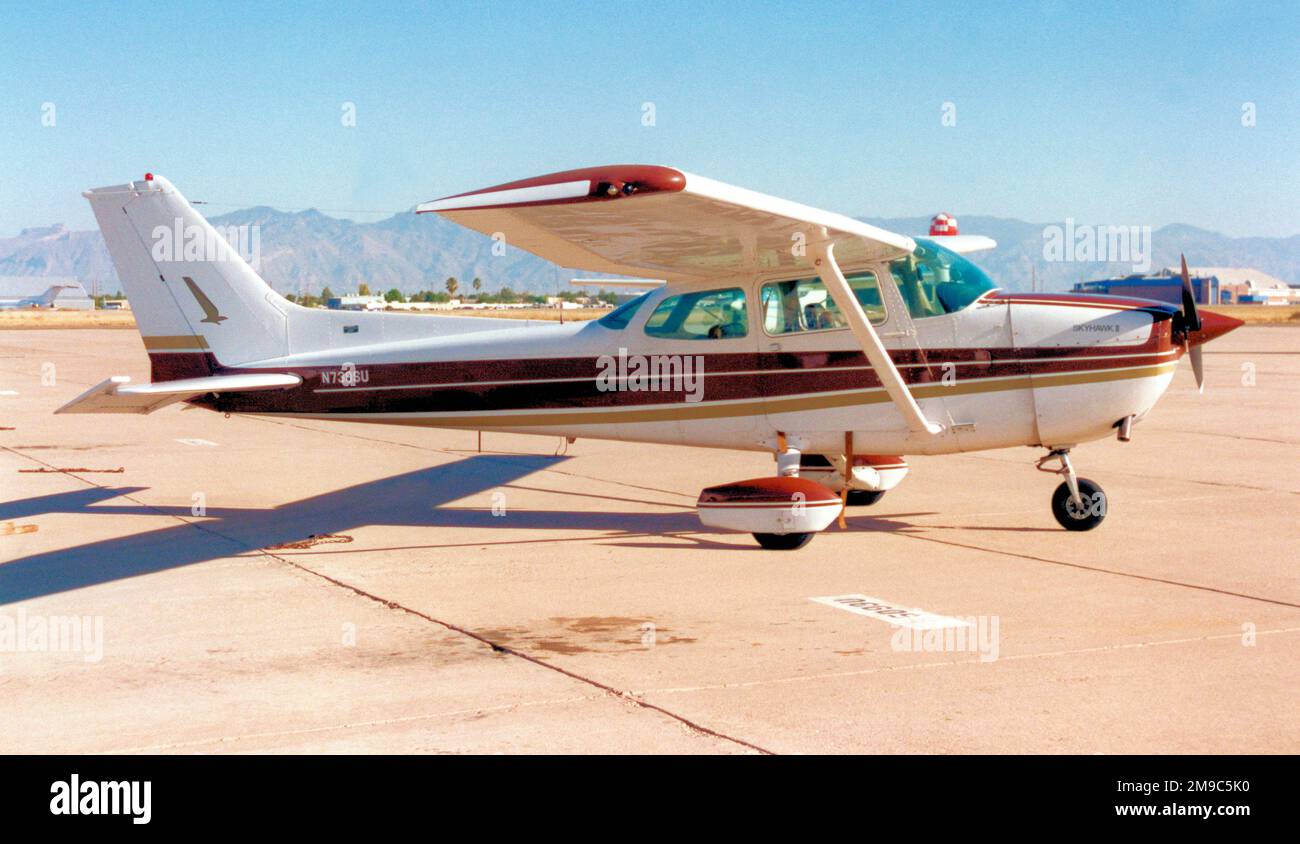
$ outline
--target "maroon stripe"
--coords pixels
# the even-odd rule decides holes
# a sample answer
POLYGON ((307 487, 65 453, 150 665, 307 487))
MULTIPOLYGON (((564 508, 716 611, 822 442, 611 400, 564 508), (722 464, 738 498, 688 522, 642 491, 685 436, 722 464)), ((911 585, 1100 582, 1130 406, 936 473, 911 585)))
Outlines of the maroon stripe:
POLYGON ((1154 309, 1172 313, 1177 308, 1168 302, 1132 297, 1111 296, 1096 294, 1040 293, 1018 293, 1000 289, 991 292, 980 298, 986 301, 994 300, 1001 301, 1011 300, 1016 303, 1088 307, 1104 307, 1111 306, 1149 310, 1154 309))
MULTIPOLYGON (((1034 363, 1037 359, 1064 358, 1071 362, 1120 354, 1130 358, 1170 350, 1168 324, 1158 325, 1147 342, 1139 345, 1107 347, 965 348, 917 350, 891 350, 891 357, 909 380, 922 383, 940 378, 944 362, 971 364, 958 369, 959 376, 964 372, 1017 374, 1032 366, 1060 367, 1074 363, 1034 363)), ((556 357, 552 358, 358 364, 358 369, 366 372, 365 388, 420 384, 456 384, 492 381, 533 381, 570 378, 591 380, 601 371, 596 357, 556 357)), ((762 371, 765 378, 777 374, 800 374, 799 370, 862 369, 870 366, 862 352, 845 350, 824 352, 714 353, 700 355, 711 381, 728 373, 762 371)), ((210 353, 154 353, 149 353, 154 365, 154 380, 170 380, 202 374, 259 371, 251 368, 223 367, 210 353)), ((341 368, 337 365, 283 368, 304 378, 304 386, 314 389, 343 386, 322 381, 322 373, 336 374, 341 368)), ((1119 365, 1102 361, 1105 366, 1119 365)))
MULTIPOLYGON (((591 372, 583 381, 556 383, 527 383, 495 386, 479 384, 457 387, 434 386, 424 389, 315 392, 313 381, 291 390, 223 396, 219 408, 232 411, 372 413, 427 412, 487 412, 500 410, 589 409, 625 408, 659 404, 690 403, 686 390, 601 390, 591 372)), ((715 375, 704 378, 702 394, 696 394, 704 401, 743 400, 880 387, 880 381, 871 370, 846 370, 826 372, 803 372, 796 370, 771 370, 760 375, 715 375)), ((1129 356, 1106 361, 1083 356, 1064 361, 958 368, 957 383, 994 377, 1091 371, 1154 364, 1162 359, 1146 356, 1129 356)), ((937 368, 903 370, 906 380, 912 385, 939 382, 941 372, 937 368)))

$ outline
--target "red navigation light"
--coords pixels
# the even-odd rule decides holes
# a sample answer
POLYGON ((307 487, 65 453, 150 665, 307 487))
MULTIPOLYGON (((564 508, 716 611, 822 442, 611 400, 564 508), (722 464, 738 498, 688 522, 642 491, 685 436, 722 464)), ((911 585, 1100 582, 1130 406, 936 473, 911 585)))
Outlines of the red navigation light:
POLYGON ((144 177, 145 181, 153 181, 154 177, 152 173, 148 172, 149 173, 146 173, 144 177))

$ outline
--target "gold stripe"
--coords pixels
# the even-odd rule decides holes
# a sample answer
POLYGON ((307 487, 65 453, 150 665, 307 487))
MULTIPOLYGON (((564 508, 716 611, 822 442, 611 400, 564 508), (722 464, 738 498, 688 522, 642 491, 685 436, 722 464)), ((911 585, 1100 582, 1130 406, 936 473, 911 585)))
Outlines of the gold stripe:
MULTIPOLYGON (((547 414, 448 416, 400 419, 357 416, 342 417, 330 414, 304 414, 317 418, 426 427, 459 427, 480 429, 695 420, 819 410, 890 402, 890 398, 881 387, 873 390, 826 396, 800 397, 719 404, 683 405, 655 409, 562 412, 547 414)), ((1066 386, 1155 377, 1173 371, 1178 363, 1169 362, 1146 367, 1017 377, 998 380, 974 380, 951 385, 929 384, 912 388, 912 394, 918 398, 977 394, 1043 387, 1066 386)))
POLYGON ((207 350, 209 347, 204 337, 199 335, 175 335, 173 336, 142 336, 146 350, 150 351, 173 350, 207 350))

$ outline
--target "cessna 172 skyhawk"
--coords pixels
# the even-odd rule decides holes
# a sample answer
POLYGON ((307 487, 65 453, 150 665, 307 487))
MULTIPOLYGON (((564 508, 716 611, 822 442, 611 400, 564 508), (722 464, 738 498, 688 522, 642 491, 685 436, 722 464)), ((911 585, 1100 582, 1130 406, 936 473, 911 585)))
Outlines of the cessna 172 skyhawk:
POLYGON ((872 503, 906 475, 904 455, 953 453, 1016 446, 1040 446, 1048 450, 1037 466, 1064 478, 1052 497, 1053 515, 1067 530, 1090 530, 1106 516, 1106 496, 1095 482, 1074 475, 1070 447, 1114 434, 1124 441, 1170 384, 1179 358, 1188 353, 1199 385, 1202 379, 1200 345, 1240 325, 1240 321, 1197 310, 1185 275, 1182 305, 1113 297, 1002 292, 964 255, 996 245, 987 237, 945 234, 915 239, 842 216, 659 166, 617 165, 556 173, 428 202, 419 207, 565 266, 666 282, 595 321, 535 327, 451 317, 306 309, 279 296, 233 250, 204 248, 221 238, 170 183, 159 176, 87 192, 151 359, 152 383, 134 386, 123 376, 108 379, 60 409, 62 413, 147 412, 181 401, 223 412, 611 439, 772 452, 776 475, 708 488, 699 498, 698 514, 708 526, 750 532, 767 548, 796 549, 842 514, 844 506, 872 503))

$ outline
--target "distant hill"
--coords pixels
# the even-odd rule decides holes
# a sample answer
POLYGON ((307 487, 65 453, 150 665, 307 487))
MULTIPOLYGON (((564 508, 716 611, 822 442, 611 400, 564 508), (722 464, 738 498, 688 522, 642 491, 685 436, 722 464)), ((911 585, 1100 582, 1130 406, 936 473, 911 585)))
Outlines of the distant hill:
MULTIPOLYGON (((442 289, 446 279, 455 275, 464 291, 476 275, 482 279, 486 291, 508 286, 518 291, 545 293, 568 287, 568 279, 583 273, 566 270, 508 245, 502 255, 494 255, 491 239, 433 215, 400 214, 378 222, 362 223, 330 217, 317 211, 285 212, 266 207, 254 207, 210 218, 218 226, 260 225, 260 272, 278 291, 316 294, 327 285, 337 293, 355 290, 363 282, 376 292, 396 288, 406 293, 427 289, 442 289)), ((998 241, 998 248, 975 258, 1002 287, 1028 290, 1034 265, 1040 290, 1067 290, 1075 281, 1133 272, 1129 263, 1049 263, 1043 259, 1044 225, 1011 219, 967 215, 959 218, 962 233, 988 235, 998 241)), ((0 275, 75 276, 89 288, 96 280, 102 293, 121 289, 98 231, 74 231, 55 225, 26 229, 14 238, 0 238, 0 275)), ((1253 267, 1293 283, 1300 281, 1300 236, 1285 238, 1233 238, 1185 225, 1169 225, 1153 232, 1152 271, 1177 263, 1181 251, 1192 265, 1253 267)), ((917 234, 928 230, 928 217, 863 219, 900 233, 917 234)))
MULTIPOLYGON (((1044 227, 1063 223, 1041 224, 996 217, 966 215, 958 218, 961 233, 988 235, 998 242, 998 249, 972 257, 999 284, 1010 289, 1028 290, 1031 278, 1031 261, 1036 270, 1039 290, 1067 291, 1076 281, 1128 275, 1134 272, 1130 263, 1082 262, 1049 262, 1044 259, 1044 227)), ((1300 235, 1284 238, 1249 237, 1235 238, 1187 225, 1175 224, 1153 230, 1151 237, 1152 251, 1151 272, 1179 264, 1179 254, 1185 254, 1191 266, 1250 267, 1280 278, 1291 284, 1300 283, 1300 235)), ((867 222, 894 231, 913 234, 928 232, 929 218, 861 218, 867 222)))

